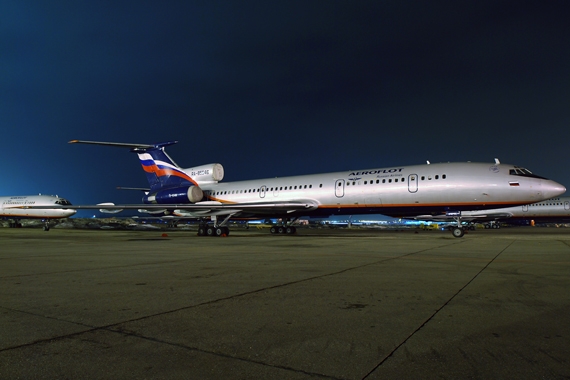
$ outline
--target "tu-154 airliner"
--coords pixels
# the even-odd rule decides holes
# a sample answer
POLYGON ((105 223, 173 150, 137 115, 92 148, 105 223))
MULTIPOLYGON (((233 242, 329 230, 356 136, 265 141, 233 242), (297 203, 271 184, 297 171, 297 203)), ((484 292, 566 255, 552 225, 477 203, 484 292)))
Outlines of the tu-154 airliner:
POLYGON ((67 199, 51 195, 40 195, 18 196, 10 196, 0 197, 0 217, 10 220, 10 227, 21 227, 21 219, 42 219, 44 222, 44 230, 49 232, 50 226, 49 221, 52 219, 66 218, 75 214, 77 210, 65 207, 72 205, 67 199), (30 207, 32 206, 38 206, 38 209, 30 207))
MULTIPOLYGON (((283 223, 270 229, 272 233, 295 233, 294 221, 301 217, 326 217, 334 215, 381 214, 396 217, 407 217, 424 214, 438 214, 442 212, 454 215, 464 210, 479 210, 512 206, 533 203, 560 195, 567 189, 561 184, 534 174, 525 168, 501 163, 497 160, 493 163, 447 163, 354 170, 330 173, 231 182, 223 183, 224 170, 222 164, 216 163, 183 169, 164 151, 166 147, 178 142, 174 141, 154 144, 140 144, 73 140, 69 143, 93 144, 128 148, 137 155, 150 185, 140 204, 117 205, 109 204, 71 206, 76 209, 104 209, 109 211, 128 209, 143 210, 150 213, 173 214, 203 219, 198 231, 199 236, 222 236, 230 234, 226 223, 232 218, 258 217, 263 218, 281 218, 283 223)), ((461 216, 456 216, 457 227, 452 230, 454 236, 461 237, 465 232, 460 228, 461 216)))

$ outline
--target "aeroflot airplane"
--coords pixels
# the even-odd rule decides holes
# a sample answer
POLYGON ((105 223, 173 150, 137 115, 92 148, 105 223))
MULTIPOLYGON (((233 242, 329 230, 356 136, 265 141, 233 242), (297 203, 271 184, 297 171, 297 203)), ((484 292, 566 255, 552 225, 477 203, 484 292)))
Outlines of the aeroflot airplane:
POLYGON ((46 195, 41 195, 21 196, 14 196, 0 197, 0 217, 10 220, 10 227, 21 227, 20 219, 40 219, 44 220, 44 230, 49 231, 49 219, 67 218, 75 214, 77 210, 64 207, 72 204, 67 200, 58 196, 46 195), (39 210, 30 206, 40 206, 39 210))
MULTIPOLYGON (((282 218, 285 222, 271 229, 271 233, 295 233, 295 227, 291 224, 300 217, 307 216, 327 217, 333 215, 366 214, 381 214, 397 217, 413 216, 422 214, 457 213, 463 210, 475 210, 505 207, 533 203, 560 195, 566 190, 561 184, 536 175, 521 167, 498 163, 448 163, 390 167, 278 178, 271 178, 225 183, 221 183, 224 173, 223 166, 217 163, 185 169, 178 166, 165 152, 165 148, 177 141, 154 144, 136 144, 74 140, 69 143, 78 143, 126 147, 137 154, 151 187, 143 198, 143 204, 127 205, 97 205, 71 206, 76 209, 103 209, 107 210, 140 209, 154 213, 173 213, 190 217, 209 218, 212 222, 200 224, 198 234, 212 236, 229 235, 229 230, 225 225, 229 219, 239 217, 282 218)), ((454 236, 460 237, 464 234, 457 216, 458 227, 453 230, 454 236)))

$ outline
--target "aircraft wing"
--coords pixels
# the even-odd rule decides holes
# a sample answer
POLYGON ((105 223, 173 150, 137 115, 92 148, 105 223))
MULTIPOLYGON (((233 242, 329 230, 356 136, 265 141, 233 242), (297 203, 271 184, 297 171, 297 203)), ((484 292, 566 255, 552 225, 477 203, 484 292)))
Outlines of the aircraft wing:
MULTIPOLYGON (((182 210, 189 216, 199 216, 222 215, 243 213, 248 214, 285 214, 303 211, 310 211, 318 208, 318 203, 313 200, 292 200, 294 201, 276 202, 258 202, 236 203, 224 203, 213 201, 198 202, 193 204, 133 204, 117 205, 109 203, 105 203, 92 205, 67 205, 61 208, 81 210, 86 209, 98 209, 104 212, 108 212, 127 210, 143 210, 146 212, 156 211, 157 213, 169 210, 173 211, 182 210)), ((23 206, 23 208, 59 208, 52 205, 50 206, 23 206)))
MULTIPOLYGON (((471 215, 467 212, 463 212, 461 215, 461 220, 466 222, 471 221, 491 221, 501 219, 507 219, 512 217, 512 213, 504 212, 493 212, 490 209, 489 212, 479 213, 471 215)), ((413 219, 422 221, 443 222, 451 222, 455 221, 455 217, 443 214, 441 215, 420 215, 413 217, 413 219)))

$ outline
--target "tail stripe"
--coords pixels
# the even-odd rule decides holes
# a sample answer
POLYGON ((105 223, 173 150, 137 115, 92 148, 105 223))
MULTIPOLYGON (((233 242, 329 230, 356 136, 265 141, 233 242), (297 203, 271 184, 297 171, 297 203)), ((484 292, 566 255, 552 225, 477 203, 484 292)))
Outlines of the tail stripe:
POLYGON ((163 161, 155 160, 147 154, 139 154, 139 157, 143 170, 148 173, 154 173, 158 177, 168 177, 173 176, 178 177, 191 183, 196 186, 198 186, 195 180, 194 180, 184 172, 175 166, 171 164, 167 163, 163 161))

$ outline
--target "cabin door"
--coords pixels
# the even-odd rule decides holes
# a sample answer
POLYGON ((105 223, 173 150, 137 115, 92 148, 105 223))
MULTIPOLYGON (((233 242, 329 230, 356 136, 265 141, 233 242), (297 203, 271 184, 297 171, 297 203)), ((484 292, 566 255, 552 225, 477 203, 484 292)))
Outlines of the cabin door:
POLYGON ((417 174, 410 174, 408 177, 408 189, 410 193, 414 193, 418 191, 418 178, 417 174))
POLYGON ((336 197, 340 197, 339 198, 344 196, 344 191, 345 181, 344 179, 340 179, 335 181, 335 193, 336 197))
POLYGON ((259 192, 260 198, 265 198, 266 191, 267 189, 265 185, 263 187, 262 185, 259 192))

